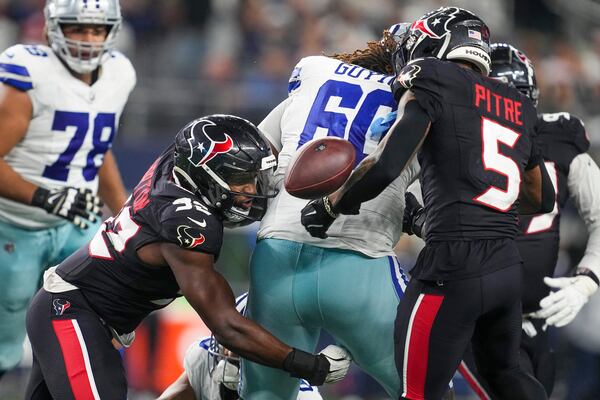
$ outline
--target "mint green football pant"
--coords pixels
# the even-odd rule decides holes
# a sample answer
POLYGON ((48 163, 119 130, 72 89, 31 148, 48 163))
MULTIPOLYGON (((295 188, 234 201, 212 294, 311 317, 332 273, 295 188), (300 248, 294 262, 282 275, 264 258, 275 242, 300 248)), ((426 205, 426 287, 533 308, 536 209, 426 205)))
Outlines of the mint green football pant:
POLYGON ((21 359, 23 343, 25 336, 25 316, 27 307, 31 299, 40 286, 43 273, 46 269, 59 263, 82 246, 89 242, 102 222, 91 224, 87 230, 82 230, 70 223, 47 229, 35 230, 22 229, 9 223, 0 222, 0 370, 6 371, 16 366, 21 359))
MULTIPOLYGON (((392 398, 399 398, 400 381, 395 367, 393 334, 396 310, 406 285, 406 278, 395 257, 370 258, 359 253, 347 250, 328 249, 286 240, 274 239, 263 239, 258 242, 250 263, 250 287, 246 315, 261 325, 279 339, 289 345, 308 352, 315 352, 321 330, 326 330, 338 343, 349 350, 356 364, 380 383, 392 398)), ((296 400, 300 381, 286 372, 243 360, 240 392, 242 400, 296 400)))

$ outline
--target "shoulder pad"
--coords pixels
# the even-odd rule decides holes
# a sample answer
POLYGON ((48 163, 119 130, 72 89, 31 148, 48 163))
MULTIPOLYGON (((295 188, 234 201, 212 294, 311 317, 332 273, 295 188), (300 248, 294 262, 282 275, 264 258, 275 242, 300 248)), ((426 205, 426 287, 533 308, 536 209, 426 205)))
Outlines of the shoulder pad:
POLYGON ((420 58, 422 59, 417 59, 410 62, 404 66, 396 78, 397 83, 406 89, 411 89, 417 82, 426 79, 430 79, 435 76, 434 71, 436 63, 440 61, 434 58, 433 58, 420 58))
POLYGON ((11 47, 4 51, 0 56, 0 81, 15 88, 23 91, 27 91, 33 89, 33 78, 36 69, 41 67, 37 65, 43 60, 47 60, 49 55, 50 49, 44 46, 30 45, 23 45, 19 44, 11 47))
POLYGON ((538 124, 536 128, 536 133, 542 136, 542 140, 545 135, 555 135, 559 137, 564 141, 570 142, 580 153, 588 151, 590 144, 589 136, 587 134, 584 124, 581 119, 567 112, 560 112, 558 113, 546 113, 538 115, 538 124))
POLYGON ((301 84, 301 80, 300 76, 302 69, 302 68, 299 64, 294 67, 294 68, 290 76, 288 84, 288 93, 291 93, 298 88, 299 88, 301 84))
POLYGON ((220 218, 212 214, 213 210, 211 210, 198 200, 193 197, 182 197, 171 201, 161 212, 161 216, 159 220, 162 238, 166 241, 174 243, 183 248, 191 250, 214 254, 218 254, 222 245, 223 227, 220 218))
POLYGON ((105 64, 106 66, 110 65, 115 71, 115 74, 125 87, 129 87, 131 91, 135 85, 137 80, 135 68, 133 66, 131 62, 125 55, 120 52, 116 51, 112 51, 107 62, 105 64))
POLYGON ((306 73, 306 70, 319 59, 323 57, 317 56, 309 56, 301 59, 295 66, 290 76, 288 84, 288 94, 290 94, 300 87, 303 78, 306 73))

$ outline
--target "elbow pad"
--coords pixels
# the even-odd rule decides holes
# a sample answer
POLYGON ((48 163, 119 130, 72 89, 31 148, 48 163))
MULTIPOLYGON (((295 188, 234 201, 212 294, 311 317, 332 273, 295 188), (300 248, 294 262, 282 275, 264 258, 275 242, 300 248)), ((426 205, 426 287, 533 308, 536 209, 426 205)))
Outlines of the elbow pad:
POLYGON ((542 159, 538 165, 539 165, 541 172, 542 179, 541 186, 542 195, 540 208, 541 213, 548 213, 553 211, 555 205, 556 195, 555 190, 545 166, 545 165, 542 159))

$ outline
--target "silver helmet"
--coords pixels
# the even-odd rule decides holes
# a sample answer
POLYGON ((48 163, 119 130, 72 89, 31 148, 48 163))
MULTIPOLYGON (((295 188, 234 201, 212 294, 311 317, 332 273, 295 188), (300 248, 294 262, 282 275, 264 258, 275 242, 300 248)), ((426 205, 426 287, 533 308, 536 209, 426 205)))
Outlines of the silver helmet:
POLYGON ((121 25, 121 14, 119 0, 47 0, 44 11, 48 40, 50 45, 56 54, 74 71, 78 73, 88 73, 93 71, 101 65, 108 58, 110 53, 115 47, 116 37, 121 25), (107 26, 108 34, 104 42, 96 43, 66 39, 60 26, 64 24, 90 24, 107 26))

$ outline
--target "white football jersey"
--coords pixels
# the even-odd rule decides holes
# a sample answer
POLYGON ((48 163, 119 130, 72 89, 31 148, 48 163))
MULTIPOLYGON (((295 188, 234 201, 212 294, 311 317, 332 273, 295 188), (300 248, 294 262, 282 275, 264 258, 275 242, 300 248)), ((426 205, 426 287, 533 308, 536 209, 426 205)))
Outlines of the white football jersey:
POLYGON ((376 198, 362 204, 359 215, 341 215, 328 230, 328 239, 313 238, 300 223, 300 212, 308 201, 293 197, 283 188, 283 177, 292 157, 299 147, 310 140, 327 136, 336 136, 350 141, 356 149, 356 163, 375 150, 383 133, 372 130, 372 123, 396 110, 397 104, 391 92, 390 86, 393 76, 379 74, 358 66, 352 65, 324 56, 315 56, 302 59, 295 68, 289 83, 289 97, 268 115, 259 127, 279 152, 278 166, 272 182, 280 191, 276 197, 270 200, 266 214, 261 223, 258 234, 258 238, 277 238, 307 243, 323 247, 354 250, 371 257, 393 255, 393 248, 401 236, 404 205, 404 194, 407 187, 418 175, 419 169, 416 158, 406 170, 376 198))
MULTIPOLYGON (((3 158, 13 169, 27 180, 47 188, 70 186, 88 188, 97 193, 98 183, 97 171, 102 164, 106 151, 110 149, 118 127, 123 108, 136 82, 135 70, 128 59, 120 52, 113 52, 108 60, 104 63, 98 80, 91 87, 73 76, 49 47, 38 45, 16 45, 0 54, 0 81, 23 91, 29 95, 33 106, 33 114, 25 137, 3 158)), ((26 228, 37 229, 66 223, 64 219, 48 214, 45 210, 0 198, 0 219, 26 228)))
MULTIPOLYGON (((184 357, 184 368, 189 381, 194 391, 197 400, 220 400, 219 384, 211 378, 210 374, 209 357, 208 349, 209 349, 211 337, 206 337, 193 343, 188 349, 184 357)), ((312 386, 306 381, 301 379, 299 392, 296 400, 323 400, 317 387, 312 386)))

